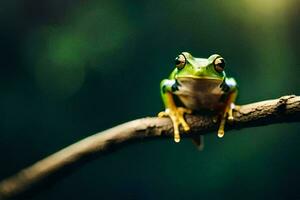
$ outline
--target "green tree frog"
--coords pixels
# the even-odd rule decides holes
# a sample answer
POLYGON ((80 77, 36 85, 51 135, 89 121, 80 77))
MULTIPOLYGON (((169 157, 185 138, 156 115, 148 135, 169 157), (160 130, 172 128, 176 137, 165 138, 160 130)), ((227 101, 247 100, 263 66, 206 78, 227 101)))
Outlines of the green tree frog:
POLYGON ((225 61, 220 55, 214 54, 207 58, 199 58, 193 57, 189 52, 183 52, 175 58, 175 68, 167 79, 162 80, 160 86, 161 94, 165 107, 165 111, 159 113, 158 117, 170 117, 172 121, 174 130, 174 141, 179 143, 180 139, 179 129, 180 125, 186 133, 191 130, 184 117, 185 112, 189 114, 193 111, 206 110, 217 113, 220 117, 218 132, 218 137, 224 137, 224 127, 227 119, 232 120, 233 118, 232 111, 236 105, 234 103, 237 96, 237 84, 234 78, 227 77, 224 70, 225 68, 225 61))

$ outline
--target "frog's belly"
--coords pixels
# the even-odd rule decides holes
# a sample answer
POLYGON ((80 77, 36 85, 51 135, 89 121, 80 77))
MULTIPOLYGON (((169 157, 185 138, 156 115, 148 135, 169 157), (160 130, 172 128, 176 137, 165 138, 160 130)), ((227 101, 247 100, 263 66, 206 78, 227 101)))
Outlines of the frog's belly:
POLYGON ((221 97, 224 93, 221 88, 220 86, 222 82, 222 80, 216 79, 201 79, 185 78, 181 78, 177 80, 180 85, 179 90, 175 93, 179 98, 182 103, 188 108, 195 110, 207 109, 212 110, 217 110, 223 107, 225 103, 221 101, 221 97))

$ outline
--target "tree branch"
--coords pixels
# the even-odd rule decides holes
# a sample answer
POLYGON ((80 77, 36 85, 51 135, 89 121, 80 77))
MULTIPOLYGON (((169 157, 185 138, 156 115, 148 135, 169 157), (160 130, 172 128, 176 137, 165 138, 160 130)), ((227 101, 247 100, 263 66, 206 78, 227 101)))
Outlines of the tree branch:
MULTIPOLYGON (((39 191, 43 186, 47 186, 65 176, 73 170, 85 163, 95 158, 119 148, 129 143, 138 142, 143 139, 168 137, 172 137, 173 131, 171 121, 167 118, 159 118, 153 117, 134 120, 96 134, 86 138, 61 150, 54 154, 24 169, 15 175, 0 182, 0 199, 5 199, 26 197, 33 194, 33 191, 39 191)), ((226 124, 226 130, 239 129, 249 127, 259 126, 277 123, 290 122, 300 122, 300 96, 291 95, 289 96, 284 96, 278 99, 259 102, 241 106, 239 111, 234 111, 234 120, 226 124)), ((218 123, 214 123, 211 116, 187 115, 187 121, 191 127, 191 133, 187 134, 182 134, 182 137, 189 137, 194 134, 206 134, 210 132, 216 133, 218 123)))

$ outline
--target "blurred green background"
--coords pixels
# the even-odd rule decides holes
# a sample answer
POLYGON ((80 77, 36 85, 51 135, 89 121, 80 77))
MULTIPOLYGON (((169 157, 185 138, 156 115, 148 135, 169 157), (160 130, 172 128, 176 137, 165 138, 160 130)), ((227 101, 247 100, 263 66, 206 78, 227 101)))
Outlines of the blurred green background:
MULTIPOLYGON (((160 80, 168 76, 173 68, 173 60, 181 51, 188 51, 197 57, 207 57, 214 53, 220 53, 227 61, 227 73, 237 79, 240 89, 238 103, 243 104, 277 97, 289 94, 300 94, 300 65, 299 61, 300 31, 300 2, 296 0, 219 0, 177 1, 173 0, 157 1, 93 0, 89 1, 77 0, 12 0, 0 2, 0 65, 0 147, 1 157, 0 180, 62 148, 94 133, 130 120, 146 116, 154 116, 163 108, 159 91, 160 80)), ((293 123, 246 129, 228 132, 223 139, 218 139, 215 133, 206 136, 206 149, 199 153, 188 139, 177 145, 171 140, 146 141, 133 145, 89 163, 33 198, 37 200, 64 199, 245 199, 300 199, 299 169, 300 159, 300 124, 293 123)))

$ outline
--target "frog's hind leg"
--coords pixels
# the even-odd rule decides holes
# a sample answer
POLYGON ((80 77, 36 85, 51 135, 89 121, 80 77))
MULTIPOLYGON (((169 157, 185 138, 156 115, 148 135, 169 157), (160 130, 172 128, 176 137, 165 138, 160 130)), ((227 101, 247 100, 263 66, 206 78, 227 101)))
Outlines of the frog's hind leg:
POLYGON ((236 99, 237 95, 237 90, 234 90, 229 94, 227 99, 226 102, 225 108, 221 116, 220 123, 218 131, 218 137, 222 138, 224 136, 224 132, 225 124, 228 117, 228 120, 233 120, 233 116, 232 112, 236 107, 234 103, 236 99))

